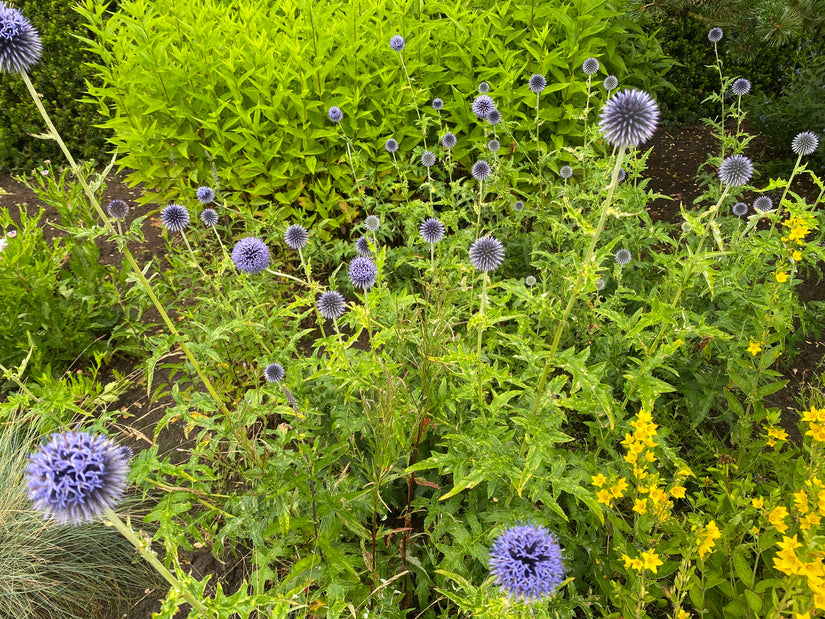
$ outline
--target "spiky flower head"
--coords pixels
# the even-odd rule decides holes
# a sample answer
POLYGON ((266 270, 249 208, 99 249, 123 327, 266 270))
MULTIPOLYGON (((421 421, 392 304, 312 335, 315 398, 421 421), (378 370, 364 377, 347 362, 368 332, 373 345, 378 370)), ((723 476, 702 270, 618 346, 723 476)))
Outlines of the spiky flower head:
POLYGON ((0 2, 0 73, 19 73, 26 72, 39 61, 42 53, 42 46, 39 33, 19 11, 0 2))
POLYGON ((495 108, 495 104, 492 98, 487 95, 480 95, 473 100, 472 107, 473 113, 480 118, 486 118, 495 108))
POLYGON ((209 204, 215 200, 215 193, 213 189, 207 186, 202 186, 197 188, 196 192, 196 196, 197 200, 203 204, 209 204))
POLYGON ((442 99, 435 97, 437 98, 434 98, 431 105, 436 111, 440 111, 443 107, 444 103, 443 103, 442 99))
POLYGON ((129 211, 129 208, 126 202, 120 199, 115 199, 110 201, 107 207, 107 211, 110 216, 115 219, 125 219, 129 211))
POLYGON ((343 315, 346 309, 345 299, 342 294, 336 291, 328 291, 321 294, 317 301, 317 308, 322 317, 328 320, 335 320, 343 315))
POLYGON ((622 266, 627 265, 632 259, 632 255, 630 251, 626 249, 622 248, 617 251, 614 256, 616 263, 622 266))
POLYGON ((818 148, 819 138, 814 132, 806 131, 796 135, 792 142, 792 149, 795 154, 805 156, 812 154, 818 148))
POLYGON ((270 261, 270 254, 267 246, 261 239, 254 237, 246 237, 237 242, 234 247, 231 254, 231 258, 237 269, 243 272, 251 274, 257 274, 266 269, 270 261))
POLYGON ((105 436, 79 431, 52 434, 50 441, 40 446, 39 450, 30 456, 25 478, 29 498, 36 509, 44 512, 45 516, 61 524, 70 523, 75 525, 92 521, 104 512, 114 507, 124 492, 132 451, 127 447, 119 446, 105 436))
POLYGON ((736 187, 746 185, 750 180, 753 174, 753 165, 750 159, 744 155, 740 154, 725 158, 719 168, 718 175, 722 183, 729 186, 736 187))
POLYGON ((481 94, 486 94, 488 93, 490 89, 490 85, 486 82, 481 82, 478 87, 478 92, 481 94))
POLYGON ((425 151, 421 156, 421 164, 426 167, 432 167, 436 162, 436 156, 430 151, 425 151))
POLYGON ((742 96, 748 94, 751 88, 751 82, 745 78, 737 78, 733 83, 731 89, 732 93, 736 96, 742 96))
POLYGON ((354 287, 362 289, 366 291, 374 285, 377 277, 377 268, 373 261, 367 257, 356 257, 351 262, 349 266, 349 278, 354 287))
POLYGON ((452 132, 448 132, 443 135, 441 142, 442 146, 448 150, 453 148, 457 143, 457 138, 452 132))
POLYGON ((486 118, 487 122, 492 125, 497 125, 501 120, 501 114, 497 109, 493 109, 493 110, 489 112, 486 118))
POLYGON ((214 209, 208 208, 201 211, 200 218, 205 227, 213 227, 219 222, 219 217, 217 213, 214 209))
POLYGON ((618 182, 622 182, 626 179, 627 175, 627 172, 623 169, 625 168, 620 168, 617 177, 618 182))
POLYGON ((547 84, 545 77, 541 74, 533 74, 529 79, 528 85, 530 90, 535 94, 539 94, 546 88, 547 84))
POLYGON ((395 35, 390 38, 389 44, 392 50, 397 52, 401 52, 405 47, 405 39, 399 35, 395 35))
POLYGON ((491 173, 491 168, 489 164, 485 161, 478 161, 473 165, 471 173, 474 178, 479 181, 483 181, 489 177, 491 173))
POLYGON ((295 224, 288 227, 285 233, 285 242, 288 247, 293 250, 300 250, 308 244, 309 236, 307 230, 302 226, 295 224))
POLYGON ((765 213, 769 211, 773 208, 773 201, 769 196, 763 195, 756 198, 753 204, 753 209, 761 213, 765 213))
POLYGON ((573 170, 572 167, 568 165, 564 165, 559 169, 559 174, 564 180, 571 178, 573 174, 573 170))
POLYGON ((648 93, 634 89, 627 89, 614 94, 601 109, 599 126, 602 133, 607 141, 612 145, 619 147, 635 147, 651 138, 657 127, 659 116, 659 110, 657 104, 648 93))
POLYGON ((397 141, 393 138, 388 138, 385 144, 385 149, 391 154, 397 151, 399 146, 397 141))
POLYGON ((525 285, 529 287, 531 287, 535 285, 537 281, 535 277, 531 275, 530 275, 525 278, 525 285))
POLYGON ((190 224, 190 215, 186 208, 180 205, 172 203, 166 206, 160 213, 160 219, 163 226, 170 232, 181 232, 190 224))
POLYGON ((723 33, 722 29, 718 27, 714 27, 709 31, 708 36, 708 40, 713 43, 718 43, 723 37, 723 33))
POLYGON ((285 371, 282 365, 278 363, 269 363, 264 370, 264 376, 267 382, 274 383, 281 382, 285 377, 285 371))
POLYGON ((366 257, 370 256, 372 252, 370 248, 368 239, 363 236, 356 240, 355 244, 356 252, 361 256, 366 257))
POLYGON ((507 593, 508 597, 528 603, 538 601, 547 596, 552 595, 564 580, 564 567, 562 559, 562 550, 555 536, 544 527, 531 524, 519 524, 504 531, 496 540, 490 553, 490 567, 496 583, 507 593))
POLYGON ((517 200, 513 205, 514 210, 518 212, 523 210, 525 206, 524 202, 521 200, 517 200))
POLYGON ((595 287, 597 291, 602 291, 606 287, 607 283, 604 277, 599 277, 595 282, 595 287))
POLYGON ((618 80, 614 75, 609 75, 603 80, 603 85, 606 90, 611 91, 618 87, 618 80))
POLYGON ((585 60, 582 65, 582 69, 584 73, 588 75, 592 75, 596 73, 599 69, 599 63, 597 59, 590 57, 585 60))
POLYGON ((496 139, 491 139, 488 143, 487 148, 492 152, 497 152, 500 148, 500 142, 496 139))
POLYGON ((738 217, 741 217, 747 214, 748 210, 748 205, 743 202, 739 202, 733 205, 732 210, 733 214, 738 217))
POLYGON ((446 233, 444 225, 437 219, 432 217, 425 220, 421 225, 419 229, 420 235, 424 242, 431 244, 437 243, 443 239, 446 233))
POLYGON ((478 270, 485 272, 491 272, 498 268, 503 262, 505 251, 503 246, 495 237, 486 236, 476 240, 471 246, 469 250, 469 258, 472 265, 478 270))
POLYGON ((342 120, 343 116, 343 112, 339 107, 335 106, 331 106, 328 111, 328 116, 331 122, 337 124, 342 120))
POLYGON ((379 229, 380 225, 380 219, 374 215, 370 215, 365 218, 364 223, 366 229, 371 232, 375 232, 379 229))

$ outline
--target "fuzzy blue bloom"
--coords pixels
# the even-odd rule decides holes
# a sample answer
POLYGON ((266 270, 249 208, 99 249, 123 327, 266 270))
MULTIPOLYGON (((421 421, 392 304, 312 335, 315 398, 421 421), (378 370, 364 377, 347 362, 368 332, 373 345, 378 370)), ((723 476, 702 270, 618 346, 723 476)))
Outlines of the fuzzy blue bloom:
POLYGON ((440 98, 434 98, 431 105, 436 111, 440 111, 443 107, 444 103, 443 102, 440 98))
POLYGON ((742 78, 737 78, 733 83, 731 89, 732 93, 736 96, 742 96, 748 94, 751 88, 751 84, 748 79, 742 78))
POLYGON ((773 207, 773 201, 769 196, 763 195, 756 198, 753 204, 753 209, 761 213, 765 213, 770 211, 773 207))
POLYGON ((555 536, 543 527, 530 524, 520 524, 505 530, 496 540, 490 553, 490 567, 496 583, 512 598, 529 603, 537 601, 554 593, 564 580, 564 568, 561 548, 555 536))
POLYGON ((246 237, 237 242, 234 247, 231 254, 231 258, 237 269, 243 272, 251 274, 258 274, 268 267, 270 260, 270 254, 267 246, 261 239, 254 237, 246 237))
POLYGON ((371 232, 375 232, 379 229, 380 225, 380 220, 377 216, 373 215, 369 215, 364 219, 364 224, 367 230, 371 232))
POLYGON ((546 80, 544 76, 540 74, 533 74, 529 79, 528 86, 531 91, 536 94, 540 93, 546 88, 547 84, 546 80))
POLYGON ((26 72, 40 60, 42 53, 42 46, 39 33, 19 11, 0 2, 0 73, 19 73, 26 72))
POLYGON ((491 152, 495 152, 499 150, 500 148, 500 142, 496 139, 491 139, 488 143, 487 147, 491 152))
POLYGON ((606 90, 611 91, 618 87, 618 80, 614 75, 609 75, 603 80, 603 85, 606 90))
POLYGON ((328 116, 331 122, 336 124, 340 122, 343 117, 343 113, 341 109, 336 106, 331 106, 328 111, 328 116))
POLYGON ((395 35, 390 39, 389 44, 392 49, 397 52, 401 52, 405 47, 405 39, 399 35, 395 35))
POLYGON ((718 27, 714 27, 709 31, 708 36, 708 40, 713 43, 718 43, 723 37, 723 33, 722 29, 718 27))
POLYGON ((568 165, 564 165, 559 169, 559 174, 562 178, 566 180, 572 177, 573 173, 572 167, 568 165))
POLYGON ((486 119, 491 125, 497 125, 501 120, 501 115, 499 111, 494 109, 487 114, 486 119))
POLYGON ((443 135, 441 142, 442 146, 448 150, 453 148, 457 143, 457 138, 452 132, 448 132, 443 135))
POLYGON ((377 276, 377 268, 373 261, 367 257, 356 257, 351 262, 349 266, 349 278, 354 287, 362 289, 366 291, 375 284, 377 276))
POLYGON ((357 252, 360 256, 366 257, 370 256, 372 252, 370 248, 368 239, 362 235, 355 243, 355 247, 357 252))
POLYGON ((473 100, 472 108, 473 113, 480 118, 486 118, 490 112, 492 112, 495 108, 495 104, 492 98, 487 95, 480 95, 473 100))
POLYGON ((29 498, 36 509, 44 512, 46 516, 60 523, 80 524, 91 521, 115 505, 124 493, 132 451, 127 447, 119 446, 105 436, 78 431, 52 434, 50 441, 40 447, 38 451, 30 456, 25 478, 29 498))
POLYGON ((209 204, 215 200, 215 194, 213 189, 207 186, 200 186, 196 191, 196 196, 197 200, 203 204, 209 204))
POLYGON ((622 182, 626 179, 627 175, 627 172, 623 169, 625 168, 620 168, 617 177, 618 182, 622 182))
POLYGON ((491 173, 491 168, 489 164, 485 161, 478 161, 473 165, 471 173, 474 178, 479 181, 483 181, 489 177, 491 173))
POLYGON ((213 227, 218 224, 219 218, 217 213, 214 209, 208 208, 201 211, 200 218, 205 227, 213 227))
POLYGON ((287 246, 288 247, 293 250, 300 250, 308 244, 309 236, 307 231, 303 226, 297 225, 290 225, 286 230, 284 239, 287 246))
POLYGON ((596 73, 599 69, 599 63, 597 59, 591 57, 585 60, 582 65, 582 69, 585 74, 592 75, 596 73))
POLYGON ((274 383, 281 382, 285 377, 285 371, 282 365, 277 363, 271 363, 266 366, 264 370, 264 376, 267 382, 274 383))
POLYGON ((517 200, 513 205, 513 209, 518 212, 523 210, 525 206, 524 202, 521 200, 517 200))
POLYGON ((481 82, 478 87, 478 92, 481 94, 486 94, 488 93, 490 89, 490 85, 486 82, 481 82))
POLYGON ((635 147, 651 138, 657 127, 659 116, 659 110, 657 104, 648 93, 634 89, 620 91, 612 96, 603 107, 600 114, 600 129, 606 140, 612 145, 619 147, 635 147))
POLYGON ((471 246, 469 250, 469 258, 472 265, 478 270, 486 272, 491 272, 498 268, 504 260, 505 252, 503 245, 494 237, 486 236, 476 240, 471 246))
POLYGON ((620 249, 616 252, 614 257, 617 264, 621 266, 627 265, 632 259, 632 255, 630 251, 624 248, 620 249))
POLYGON ((112 218, 119 219, 125 219, 129 211, 129 207, 125 201, 119 199, 115 199, 110 201, 107 207, 107 212, 112 218))
POLYGON ((421 238, 428 244, 433 244, 437 243, 443 239, 446 233, 444 225, 437 219, 432 217, 425 220, 420 226, 419 230, 421 238))
POLYGON ((426 167, 432 167, 436 162, 436 158, 434 154, 430 151, 425 151, 421 156, 421 164, 426 167))
POLYGON ((750 180, 753 174, 753 165, 750 159, 744 155, 739 154, 727 157, 723 161, 718 171, 718 176, 723 184, 734 187, 746 185, 750 180))
POLYGON ((796 135, 792 142, 792 149, 795 154, 805 156, 812 154, 818 148, 819 138, 814 132, 806 131, 796 135))
POLYGON ((386 151, 392 154, 397 151, 399 146, 397 141, 393 138, 389 138, 385 143, 385 147, 386 151))
POLYGON ((317 308, 322 317, 328 320, 334 320, 341 317, 344 313, 346 309, 345 297, 336 291, 328 291, 321 294, 317 301, 317 308))
POLYGON ((535 285, 537 281, 535 277, 531 275, 525 278, 525 285, 529 287, 531 287, 535 285))
POLYGON ((180 205, 172 203, 166 206, 160 213, 160 219, 163 226, 170 232, 181 232, 190 224, 190 215, 186 208, 180 205))
POLYGON ((733 214, 738 217, 741 217, 747 214, 748 210, 748 205, 743 202, 739 202, 733 205, 732 210, 733 214))

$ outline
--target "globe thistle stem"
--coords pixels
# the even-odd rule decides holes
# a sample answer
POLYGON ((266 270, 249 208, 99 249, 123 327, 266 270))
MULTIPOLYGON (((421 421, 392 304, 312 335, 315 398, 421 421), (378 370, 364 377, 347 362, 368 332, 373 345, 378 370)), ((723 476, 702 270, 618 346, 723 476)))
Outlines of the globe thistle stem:
POLYGON ((484 411, 483 400, 483 378, 482 380, 483 370, 481 357, 482 339, 484 331, 484 316, 487 299, 487 290, 488 274, 486 271, 482 273, 482 289, 480 297, 479 318, 477 341, 477 356, 478 392, 479 402, 482 412, 484 411))
MULTIPOLYGON (((403 72, 406 77, 413 101, 413 105, 416 112, 419 123, 421 125, 421 116, 415 96, 415 92, 403 58, 403 54, 399 51, 399 57, 401 61, 403 72)), ((424 149, 427 150, 426 132, 422 126, 422 133, 424 145, 424 149)))
POLYGON ((536 94, 536 132, 535 136, 536 142, 536 151, 538 152, 539 148, 539 144, 540 140, 539 141, 540 119, 540 92, 536 94))
POLYGON ((481 212, 483 200, 483 179, 479 183, 479 198, 477 208, 476 237, 481 237, 481 212))
POLYGON ((211 229, 213 230, 218 242, 220 246, 225 260, 231 259, 229 255, 215 226, 212 226, 211 229))
POLYGON ((717 41, 713 42, 716 61, 716 67, 719 73, 721 88, 720 92, 721 104, 721 123, 720 127, 722 140, 721 141, 721 157, 723 161, 725 157, 724 153, 725 151, 724 143, 725 129, 725 113, 724 90, 724 78, 722 70, 722 64, 719 57, 718 50, 717 41))
POLYGON ((306 279, 306 283, 311 289, 312 285, 312 281, 310 267, 309 263, 305 261, 302 253, 302 249, 298 248, 299 257, 305 274, 306 279))

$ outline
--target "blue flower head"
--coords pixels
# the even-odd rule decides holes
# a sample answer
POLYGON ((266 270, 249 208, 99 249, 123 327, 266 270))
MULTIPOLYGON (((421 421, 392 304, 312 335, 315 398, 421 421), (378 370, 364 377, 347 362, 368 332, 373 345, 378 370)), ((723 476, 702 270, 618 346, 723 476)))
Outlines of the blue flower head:
POLYGON ((288 247, 293 250, 300 250, 308 244, 309 236, 307 231, 303 226, 297 225, 290 225, 286 230, 284 239, 287 246, 288 247))
POLYGON ((399 35, 395 35, 390 38, 389 44, 392 50, 397 52, 401 52, 405 47, 405 39, 399 35))
POLYGON ((214 209, 208 208, 201 211, 200 218, 205 227, 213 227, 218 224, 219 218, 217 213, 214 209))
POLYGON ((397 141, 393 138, 388 138, 385 144, 385 149, 391 154, 397 151, 399 146, 397 141))
POLYGON ((564 567, 562 557, 562 550, 555 536, 543 527, 530 524, 520 524, 505 530, 496 540, 490 553, 490 567, 496 583, 506 592, 509 597, 529 603, 537 601, 554 593, 564 580, 564 567))
POLYGON ((453 148, 457 143, 457 138, 452 132, 448 132, 443 135, 441 142, 442 146, 448 150, 453 148))
POLYGON ((19 11, 0 2, 0 73, 17 73, 28 72, 40 59, 42 52, 42 46, 39 33, 19 11))
POLYGON ((356 257, 351 262, 349 268, 349 277, 354 287, 362 289, 366 291, 374 285, 377 277, 377 268, 373 261, 367 257, 356 257))
POLYGON ((480 95, 473 100, 472 107, 473 113, 480 118, 486 118, 490 112, 495 109, 495 104, 492 98, 487 95, 480 95))
POLYGON ((264 376, 268 383, 273 383, 281 382, 285 377, 285 371, 282 365, 278 363, 271 363, 266 366, 264 370, 264 376))
POLYGON ((603 85, 606 90, 611 91, 618 87, 618 80, 614 75, 609 75, 603 80, 603 85))
POLYGON ((518 212, 522 211, 524 209, 525 205, 523 201, 521 200, 516 200, 513 205, 513 209, 518 212))
POLYGON ((496 139, 491 139, 488 143, 487 148, 492 152, 497 152, 500 148, 500 142, 496 139))
POLYGON ((439 98, 434 98, 432 102, 432 106, 436 111, 440 111, 443 107, 443 101, 439 98))
POLYGON ((346 308, 346 304, 343 295, 336 291, 328 291, 321 294, 317 301, 317 308, 322 317, 328 320, 334 320, 341 317, 344 313, 346 308))
POLYGON ((432 167, 436 162, 436 158, 434 154, 430 151, 425 151, 421 156, 421 164, 426 167, 432 167))
POLYGON ((813 153, 818 148, 819 138, 814 132, 806 131, 796 135, 792 142, 792 149, 795 154, 803 156, 807 156, 813 153))
POLYGON ((490 89, 490 85, 486 82, 481 82, 478 87, 478 92, 481 94, 486 94, 488 93, 490 89))
POLYGON ((359 256, 368 257, 372 254, 370 247, 368 239, 362 235, 355 243, 356 252, 357 252, 359 256))
POLYGON ((718 175, 723 184, 734 187, 746 185, 750 180, 753 174, 753 165, 750 159, 744 155, 739 154, 725 158, 719 168, 718 175))
POLYGON ((38 451, 30 456, 25 478, 29 497, 35 508, 45 513, 46 517, 61 523, 79 524, 91 521, 107 510, 113 508, 124 492, 132 451, 127 447, 119 446, 105 436, 75 431, 53 434, 50 441, 40 447, 38 451))
POLYGON ((751 84, 748 79, 742 78, 737 78, 733 83, 731 87, 732 93, 736 96, 742 96, 748 94, 751 88, 751 84))
POLYGON ((246 237, 237 242, 234 247, 231 254, 231 258, 236 267, 239 271, 251 274, 258 274, 268 267, 270 260, 270 254, 267 246, 261 239, 254 237, 246 237))
POLYGON ((544 76, 540 74, 533 74, 529 79, 528 86, 531 91, 536 94, 540 93, 546 88, 547 84, 546 80, 544 76))
POLYGON ((599 69, 599 63, 597 59, 590 57, 585 60, 582 65, 582 69, 584 73, 588 75, 592 75, 596 73, 599 69))
POLYGON ((748 210, 748 205, 743 202, 739 202, 733 205, 732 210, 733 214, 738 217, 741 217, 747 214, 748 210))
POLYGON ((497 109, 493 109, 487 114, 486 118, 487 122, 493 125, 497 125, 501 120, 501 114, 497 109))
POLYGON ((328 116, 331 122, 336 124, 340 122, 343 117, 343 113, 341 109, 336 106, 331 106, 328 111, 328 116))
POLYGON ((615 260, 618 265, 623 266, 627 265, 632 259, 632 255, 630 251, 626 249, 622 248, 617 251, 614 256, 615 260))
POLYGON ((166 206, 160 213, 160 219, 163 226, 170 232, 181 232, 190 224, 190 216, 186 208, 180 205, 172 203, 166 206))
POLYGON ((566 180, 572 177, 573 173, 572 167, 568 165, 564 165, 559 169, 559 174, 562 178, 566 180))
POLYGON ((375 232, 379 229, 380 225, 380 219, 375 215, 370 215, 365 218, 364 223, 366 229, 371 232, 375 232))
POLYGON ((483 181, 489 177, 491 173, 491 169, 489 164, 485 161, 478 161, 473 165, 471 173, 474 178, 479 181, 483 181))
POLYGON ((110 201, 107 207, 107 211, 110 216, 115 219, 125 219, 129 211, 129 208, 126 202, 120 199, 115 199, 110 201))
POLYGON ((773 201, 769 196, 765 195, 761 195, 754 200, 753 206, 755 210, 761 213, 766 213, 770 211, 773 207, 773 201))
POLYGON ((215 200, 215 194, 213 189, 207 186, 200 186, 196 191, 196 196, 197 200, 204 204, 209 204, 215 200))
POLYGON ((657 127, 659 116, 659 110, 657 104, 648 93, 634 89, 627 89, 619 92, 612 96, 603 107, 600 114, 600 129, 606 140, 612 145, 619 147, 635 147, 651 138, 657 127))
POLYGON ((722 29, 718 27, 714 27, 709 31, 708 36, 708 40, 713 43, 718 43, 723 37, 723 33, 722 29))
POLYGON ((503 245, 494 237, 486 236, 476 240, 471 246, 469 250, 469 258, 472 265, 478 270, 485 272, 490 272, 495 270, 503 263, 505 252, 503 245))
POLYGON ((419 230, 421 238, 428 244, 433 244, 437 243, 443 239, 446 233, 444 225, 437 219, 432 217, 425 220, 420 226, 419 230))

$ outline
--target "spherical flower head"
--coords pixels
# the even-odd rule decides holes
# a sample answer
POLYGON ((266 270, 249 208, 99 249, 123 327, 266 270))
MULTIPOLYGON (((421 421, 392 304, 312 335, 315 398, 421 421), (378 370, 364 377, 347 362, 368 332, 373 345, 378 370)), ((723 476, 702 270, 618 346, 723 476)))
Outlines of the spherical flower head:
POLYGON ((0 3, 0 73, 19 73, 26 72, 39 61, 42 53, 42 46, 39 33, 18 10, 8 7, 4 3, 0 3))
POLYGON ((718 175, 722 183, 729 186, 736 187, 746 185, 751 179, 753 172, 753 165, 750 159, 742 154, 726 157, 719 168, 718 175))
POLYGON ((163 226, 170 232, 181 232, 190 224, 190 216, 187 210, 182 206, 174 203, 166 206, 160 213, 160 219, 163 226))
POLYGON ((420 226, 419 230, 421 238, 428 244, 434 244, 439 242, 445 237, 446 231, 444 226, 437 218, 428 218, 420 226))
POLYGON ((623 169, 625 168, 620 168, 617 177, 618 182, 622 182, 626 179, 627 175, 627 172, 623 169))
POLYGON ((751 84, 750 81, 744 78, 737 78, 733 83, 731 89, 732 93, 736 96, 742 96, 748 94, 751 88, 751 84))
POLYGON ((472 107, 472 111, 480 118, 486 118, 495 108, 495 104, 492 98, 487 95, 480 95, 473 100, 472 107))
POLYGON ((534 93, 539 94, 546 88, 547 84, 545 77, 541 74, 534 74, 529 78, 528 85, 529 89, 534 93))
POLYGON ((498 268, 503 262, 505 251, 503 246, 495 237, 486 236, 476 240, 471 246, 469 250, 469 258, 472 265, 478 270, 485 272, 491 272, 498 268))
POLYGON ((208 208, 201 211, 200 218, 205 227, 213 227, 218 224, 219 218, 217 213, 214 209, 208 208))
POLYGON ((344 313, 346 309, 345 298, 338 291, 328 291, 321 294, 317 301, 317 308, 322 317, 328 320, 335 320, 341 317, 344 313))
POLYGON ((616 252, 614 257, 617 264, 621 266, 627 265, 632 259, 632 255, 630 251, 624 248, 620 249, 616 252))
POLYGON ((812 154, 818 148, 819 138, 814 132, 806 131, 796 135, 792 142, 792 149, 795 154, 805 156, 812 154))
POLYGON ((596 73, 599 69, 599 63, 597 59, 590 57, 592 58, 588 58, 583 62, 582 67, 583 72, 588 75, 592 75, 596 73))
POLYGON ((25 478, 29 497, 35 508, 44 512, 46 516, 62 524, 68 523, 75 524, 90 522, 107 510, 113 508, 124 492, 132 451, 127 447, 119 446, 105 436, 78 431, 53 434, 49 442, 41 446, 38 451, 30 456, 25 478))
POLYGON ((361 256, 366 257, 370 256, 372 252, 371 252, 368 239, 362 235, 355 243, 356 252, 361 256))
POLYGON ((196 196, 197 200, 203 204, 209 204, 215 200, 215 193, 213 189, 207 186, 200 186, 196 191, 196 196))
POLYGON ((491 139, 488 143, 487 148, 492 152, 497 152, 500 148, 500 142, 496 139, 491 139))
POLYGON ((748 205, 743 202, 739 202, 733 205, 732 210, 733 214, 738 217, 741 217, 747 214, 748 210, 748 205))
POLYGON ((430 151, 425 151, 421 156, 421 164, 426 167, 432 167, 436 162, 436 158, 434 154, 430 151))
POLYGON ((267 382, 274 383, 281 382, 285 377, 285 371, 282 365, 277 363, 271 363, 266 366, 264 370, 264 376, 267 382))
POLYGON ((606 90, 611 91, 618 87, 618 80, 614 75, 609 75, 603 80, 603 85, 606 90))
POLYGON ((129 211, 129 207, 125 201, 119 199, 115 199, 110 201, 107 207, 107 211, 110 216, 115 219, 125 219, 129 211))
POLYGON ((619 92, 612 96, 603 107, 600 114, 600 129, 606 140, 612 145, 619 147, 635 147, 651 138, 657 127, 659 116, 659 110, 657 104, 648 93, 634 89, 628 89, 619 92))
POLYGON ((377 275, 377 268, 373 261, 367 257, 357 257, 349 264, 349 278, 354 287, 366 290, 370 289, 375 283, 377 275))
POLYGON ((327 115, 330 121, 336 124, 341 121, 343 117, 343 113, 341 109, 337 106, 333 106, 329 108, 327 115))
POLYGON ((478 87, 478 92, 481 94, 486 94, 488 93, 490 89, 490 85, 486 82, 481 82, 478 87))
POLYGON ((392 50, 397 52, 401 52, 405 47, 405 39, 399 35, 395 35, 390 38, 389 44, 392 50))
POLYGON ((773 201, 769 196, 763 195, 756 198, 753 204, 754 210, 763 213, 769 212, 773 206, 773 201))
POLYGON ((531 287, 535 285, 537 281, 535 277, 531 275, 530 275, 525 278, 525 285, 529 287, 531 287))
POLYGON ((436 111, 440 111, 443 107, 444 103, 443 102, 440 98, 434 98, 431 105, 436 111))
POLYGON ((393 138, 389 138, 385 144, 385 148, 388 153, 395 153, 398 149, 399 146, 397 141, 393 138))
POLYGON ((499 111, 494 109, 488 113, 486 117, 487 122, 492 125, 497 125, 501 120, 501 115, 499 111))
POLYGON ((370 215, 365 218, 364 223, 366 229, 371 232, 375 232, 379 229, 380 225, 380 219, 374 215, 370 215))
POLYGON ((713 43, 718 43, 723 37, 723 33, 722 29, 718 27, 714 27, 709 31, 708 36, 708 40, 713 43))
POLYGON ((552 595, 564 580, 564 568, 562 560, 562 550, 555 536, 543 527, 530 524, 520 524, 505 530, 496 540, 490 553, 490 567, 496 583, 512 598, 528 603, 538 601, 547 596, 552 595))
POLYGON ((288 227, 285 233, 285 242, 288 247, 293 250, 300 250, 308 244, 309 236, 307 230, 302 226, 293 224, 288 227))
POLYGON ((234 247, 231 254, 231 258, 237 269, 243 272, 251 274, 258 274, 268 267, 270 260, 270 254, 267 246, 261 239, 254 237, 246 237, 237 242, 234 247))
POLYGON ((568 165, 564 165, 559 169, 559 174, 562 178, 566 180, 572 177, 573 173, 573 169, 568 165))
POLYGON ((443 135, 441 142, 442 146, 448 150, 453 148, 457 143, 457 138, 452 132, 448 132, 443 135))
POLYGON ((513 205, 514 210, 518 212, 522 211, 524 209, 525 205, 523 201, 519 200, 517 200, 513 205))
POLYGON ((601 277, 596 280, 595 285, 597 291, 601 291, 605 289, 607 283, 603 276, 601 277))
POLYGON ((485 161, 478 161, 473 165, 471 173, 474 178, 479 181, 483 181, 489 177, 491 173, 491 168, 489 164, 485 161))

